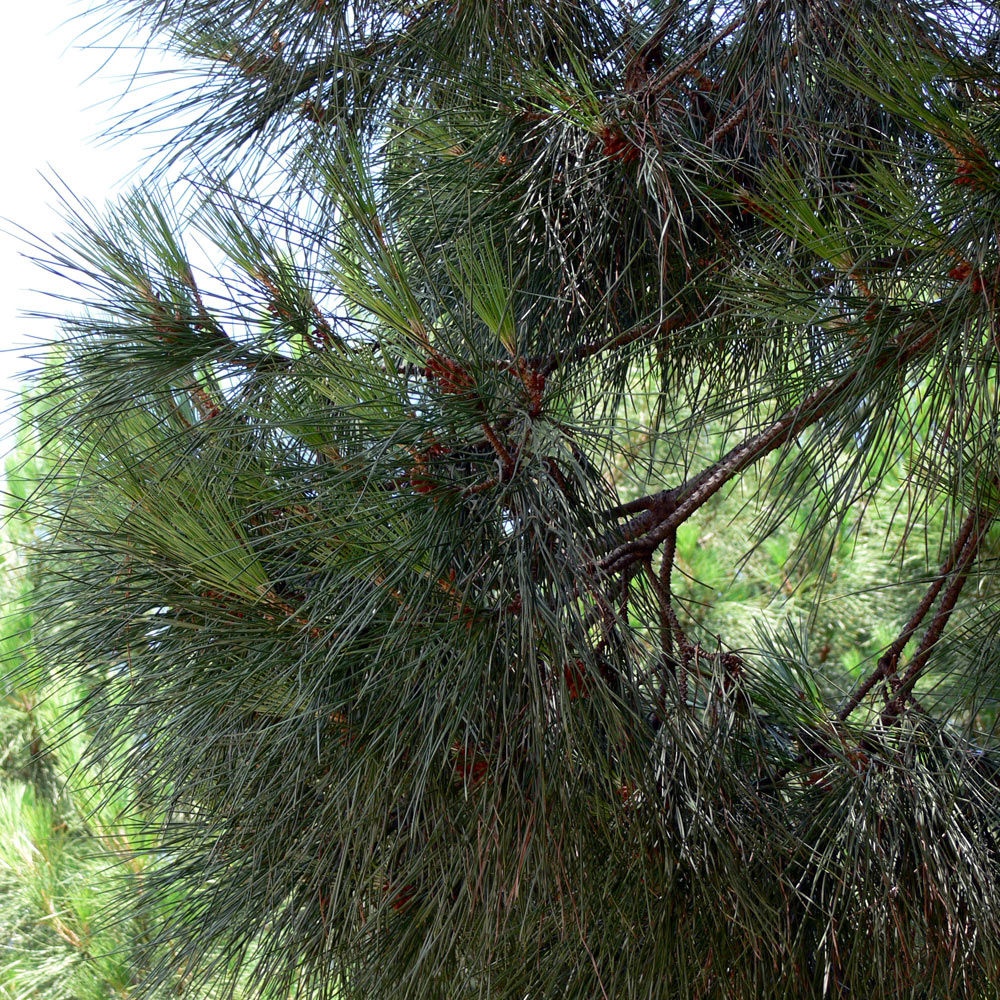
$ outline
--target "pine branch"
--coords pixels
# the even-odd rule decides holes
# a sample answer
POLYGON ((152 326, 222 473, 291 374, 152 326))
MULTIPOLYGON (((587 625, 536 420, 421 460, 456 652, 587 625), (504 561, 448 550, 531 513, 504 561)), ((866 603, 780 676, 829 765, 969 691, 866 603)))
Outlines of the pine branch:
MULTIPOLYGON (((830 413, 860 376, 860 369, 856 368, 847 374, 831 381, 808 396, 803 402, 774 421, 764 430, 731 449, 726 455, 679 486, 638 499, 613 511, 615 517, 645 508, 645 513, 627 523, 620 531, 626 539, 601 560, 600 569, 607 573, 616 572, 653 550, 674 530, 691 516, 734 477, 789 441, 830 413)), ((871 366, 874 371, 891 366, 901 368, 935 343, 939 329, 933 321, 933 314, 928 309, 923 320, 912 325, 900 342, 885 348, 871 366)))
POLYGON ((876 667, 835 714, 839 721, 846 721, 873 687, 894 672, 901 654, 930 609, 949 576, 953 573, 966 553, 969 539, 983 518, 979 508, 974 508, 967 515, 954 542, 947 558, 940 571, 899 635, 878 660, 876 667))
POLYGON ((937 610, 898 686, 894 688, 894 696, 879 716, 879 723, 883 726, 891 725, 903 711, 907 698, 922 675, 955 607, 989 527, 996 515, 996 511, 988 512, 976 511, 976 516, 968 536, 953 569, 951 581, 943 593, 937 610))
POLYGON ((653 325, 623 332, 612 337, 575 347, 568 350, 554 352, 546 356, 526 359, 527 364, 541 375, 546 376, 565 364, 589 359, 607 351, 613 351, 647 338, 665 334, 682 327, 694 321, 694 316, 684 315, 666 320, 653 325))
POLYGON ((757 14, 766 8, 768 0, 759 0, 754 8, 745 14, 733 19, 721 28, 707 41, 695 50, 692 54, 677 65, 651 81, 649 89, 652 94, 657 94, 670 87, 685 75, 692 71, 717 46, 745 23, 752 23, 757 14))

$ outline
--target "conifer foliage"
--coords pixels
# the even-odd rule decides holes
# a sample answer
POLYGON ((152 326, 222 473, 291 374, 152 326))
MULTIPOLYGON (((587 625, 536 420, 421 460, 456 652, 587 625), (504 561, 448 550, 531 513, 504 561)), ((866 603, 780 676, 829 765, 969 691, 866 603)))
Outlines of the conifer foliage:
POLYGON ((418 0, 109 0, 100 9, 188 58, 190 76, 120 122, 131 131, 184 120, 153 178, 175 178, 172 198, 153 183, 103 213, 74 208, 72 235, 40 256, 76 284, 39 381, 59 465, 35 496, 47 561, 45 660, 85 686, 91 762, 161 817, 150 859, 120 905, 154 913, 146 984, 257 982, 264 993, 376 998, 986 997, 995 994, 1000 963, 1000 761, 992 732, 998 685, 1000 177, 1000 25, 995 9, 963 0, 418 0), (786 628, 748 614, 738 637, 712 628, 712 594, 688 579, 685 558, 709 511, 736 500, 753 514, 754 532, 727 569, 738 578, 758 547, 796 525, 779 602, 792 594, 810 614, 786 628), (844 665, 816 629, 837 589, 829 553, 877 525, 892 552, 865 612, 885 642, 871 661, 844 665), (158 900, 183 899, 165 919, 158 900))

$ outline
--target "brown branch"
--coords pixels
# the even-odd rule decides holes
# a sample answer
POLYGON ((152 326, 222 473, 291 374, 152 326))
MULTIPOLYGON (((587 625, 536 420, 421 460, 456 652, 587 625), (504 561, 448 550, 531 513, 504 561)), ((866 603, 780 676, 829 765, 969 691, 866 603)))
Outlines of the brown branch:
POLYGON ((901 714, 907 698, 924 671, 934 648, 941 636, 967 580, 980 546, 996 513, 977 511, 974 524, 957 563, 950 583, 942 596, 938 610, 925 633, 917 650, 892 699, 881 714, 879 720, 882 725, 890 725, 901 714))
POLYGON ((676 532, 671 532, 667 537, 658 576, 653 573, 651 559, 648 555, 641 563, 657 596, 659 608, 659 625, 661 649, 661 661, 664 671, 659 689, 657 703, 657 717, 661 723, 666 712, 666 697, 668 685, 668 675, 677 678, 679 702, 683 706, 687 700, 687 673, 692 657, 697 654, 697 648, 684 633, 672 604, 670 580, 676 552, 676 532), (678 661, 674 653, 675 641, 680 652, 680 671, 678 672, 678 661))
POLYGON ((663 653, 668 661, 668 667, 672 666, 673 638, 674 625, 677 621, 676 616, 672 614, 671 589, 671 575, 676 552, 676 531, 667 537, 662 556, 659 577, 660 591, 662 604, 661 611, 661 629, 666 629, 663 638, 663 653))
POLYGON ((849 717, 875 685, 895 671, 901 653, 930 609, 948 577, 956 567, 974 529, 982 515, 978 509, 973 509, 967 516, 938 575, 918 605, 897 638, 880 657, 874 670, 845 702, 835 715, 841 723, 849 717))
POLYGON ((607 572, 615 572, 642 553, 652 550, 736 475, 824 416, 833 406, 839 394, 846 390, 857 377, 856 371, 812 393, 798 408, 785 414, 760 433, 744 441, 707 469, 686 481, 681 487, 662 492, 646 499, 649 505, 647 511, 625 526, 626 540, 603 559, 600 567, 607 572))
POLYGON ((673 654, 673 634, 671 624, 671 618, 668 610, 670 601, 668 590, 664 589, 662 578, 658 579, 652 568, 651 558, 647 558, 642 561, 643 569, 657 597, 659 613, 659 626, 661 649, 661 662, 665 670, 671 674, 676 674, 676 666, 673 654))
POLYGON ((628 59, 625 69, 625 86, 627 93, 647 84, 649 62, 661 45, 671 27, 676 20, 681 10, 680 3, 675 1, 668 6, 655 30, 636 52, 628 59))
POLYGON ((693 321, 693 317, 685 315, 672 318, 650 326, 626 331, 602 340, 580 345, 572 349, 554 352, 550 355, 527 359, 526 364, 543 376, 548 375, 564 363, 585 360, 605 351, 614 350, 628 345, 647 337, 667 333, 693 321))
MULTIPOLYGON (((739 126, 746 117, 750 109, 750 98, 742 106, 735 111, 709 134, 705 141, 706 145, 712 147, 734 129, 739 126)), ((757 98, 762 88, 758 88, 753 97, 757 98)))
MULTIPOLYGON (((617 516, 637 510, 644 511, 619 530, 625 540, 607 554, 599 565, 602 572, 616 572, 655 548, 734 477, 827 415, 861 374, 859 367, 815 390, 794 409, 786 412, 762 431, 742 442, 717 461, 679 486, 638 499, 610 514, 617 516)), ((900 367, 922 352, 934 341, 939 328, 933 322, 926 329, 924 323, 934 315, 929 311, 909 329, 909 336, 895 339, 870 366, 876 371, 892 364, 900 367)))
POLYGON ((514 468, 514 461, 506 447, 500 439, 488 421, 484 419, 480 425, 487 440, 499 458, 502 464, 504 476, 510 476, 514 468))
POLYGON ((669 87, 686 74, 692 70, 708 55, 715 46, 756 15, 766 6, 767 0, 760 0, 753 10, 737 18, 722 28, 712 37, 687 58, 663 76, 652 81, 649 89, 651 93, 657 93, 669 87))
MULTIPOLYGON (((892 675, 899 656, 940 591, 949 573, 953 574, 939 606, 903 678, 893 678, 893 698, 880 715, 879 721, 882 726, 890 725, 898 718, 906 704, 912 704, 917 711, 926 715, 926 711, 913 694, 913 687, 922 674, 932 652, 951 616, 983 539, 997 512, 986 513, 975 507, 966 517, 939 576, 929 589, 900 634, 879 660, 877 667, 836 714, 835 718, 843 723, 867 694, 881 679, 892 675)), ((760 787, 773 788, 792 770, 806 761, 809 754, 822 753, 825 734, 817 734, 817 738, 776 774, 767 778, 760 787)), ((878 742, 872 732, 864 737, 861 746, 870 751, 876 749, 878 742)))
POLYGON ((908 248, 904 248, 892 254, 888 254, 876 259, 861 263, 852 268, 850 274, 846 274, 842 268, 835 268, 817 273, 811 279, 813 287, 817 289, 827 289, 847 277, 853 280, 855 276, 868 277, 886 273, 912 264, 916 258, 916 253, 908 248))
POLYGON ((232 364, 258 371, 288 371, 294 364, 292 359, 277 353, 263 353, 249 350, 229 336, 217 320, 208 313, 189 269, 185 281, 193 291, 199 315, 192 317, 177 313, 171 315, 167 310, 163 301, 145 277, 137 279, 136 284, 141 296, 152 310, 148 318, 156 334, 166 343, 172 343, 179 334, 195 332, 206 338, 217 347, 222 347, 230 351, 244 353, 242 358, 233 357, 226 359, 232 364))

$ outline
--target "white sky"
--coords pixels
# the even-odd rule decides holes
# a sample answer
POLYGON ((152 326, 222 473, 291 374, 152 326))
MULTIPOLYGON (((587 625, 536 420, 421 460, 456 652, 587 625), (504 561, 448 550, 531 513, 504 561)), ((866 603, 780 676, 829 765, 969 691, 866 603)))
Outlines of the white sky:
MULTIPOLYGON (((58 174, 74 194, 99 204, 127 185, 128 177, 148 151, 140 138, 109 145, 96 142, 115 112, 111 102, 123 91, 138 59, 134 51, 80 50, 78 40, 85 25, 93 25, 95 17, 74 20, 97 0, 4 0, 5 53, 0 63, 0 124, 6 152, 0 152, 0 294, 0 389, 3 393, 2 411, 10 405, 8 394, 17 388, 17 373, 30 365, 17 357, 30 349, 30 339, 49 336, 52 324, 22 316, 23 311, 47 307, 44 299, 29 289, 60 289, 59 282, 20 256, 24 248, 8 232, 16 223, 45 241, 65 229, 55 209, 57 198, 42 176, 58 174)), ((9 448, 10 416, 0 419, 0 454, 9 448)), ((134 106, 127 99, 118 110, 134 106)))

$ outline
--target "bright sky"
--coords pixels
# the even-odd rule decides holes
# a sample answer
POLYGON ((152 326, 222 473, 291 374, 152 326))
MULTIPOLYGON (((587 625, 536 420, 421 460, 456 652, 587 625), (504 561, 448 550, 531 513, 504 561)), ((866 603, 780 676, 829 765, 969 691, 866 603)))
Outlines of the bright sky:
MULTIPOLYGON (((24 247, 8 231, 18 224, 45 241, 65 229, 55 208, 57 199, 44 177, 58 174, 74 194, 99 204, 127 185, 128 177, 148 151, 140 138, 111 145, 96 142, 115 112, 112 102, 123 91, 137 61, 135 51, 112 52, 111 48, 80 50, 77 41, 85 25, 93 25, 94 17, 75 20, 98 0, 9 0, 4 4, 5 52, 0 64, 0 117, 7 153, 0 156, 0 224, 0 355, 0 389, 5 394, 0 409, 7 410, 9 393, 17 389, 17 373, 30 365, 16 356, 30 349, 30 339, 51 335, 51 324, 22 316, 26 310, 46 308, 45 300, 30 289, 57 290, 61 284, 21 256, 24 247)), ((9 417, 0 421, 0 453, 7 451, 11 425, 9 417)))

